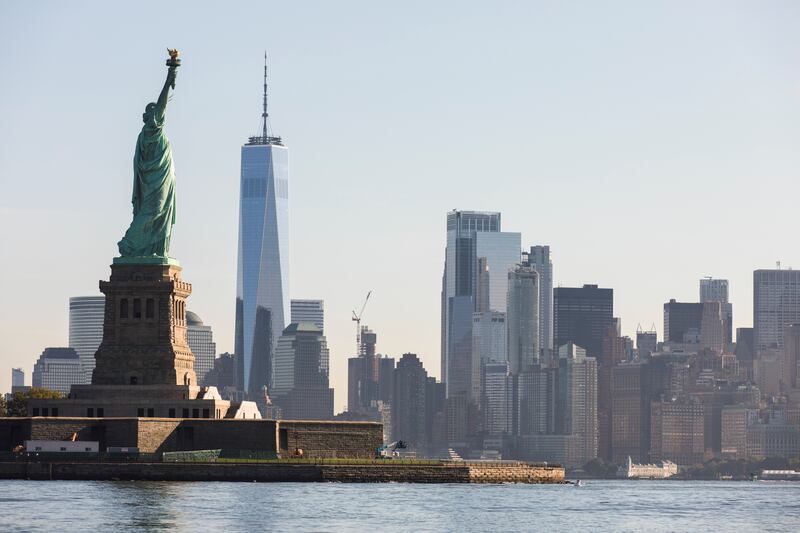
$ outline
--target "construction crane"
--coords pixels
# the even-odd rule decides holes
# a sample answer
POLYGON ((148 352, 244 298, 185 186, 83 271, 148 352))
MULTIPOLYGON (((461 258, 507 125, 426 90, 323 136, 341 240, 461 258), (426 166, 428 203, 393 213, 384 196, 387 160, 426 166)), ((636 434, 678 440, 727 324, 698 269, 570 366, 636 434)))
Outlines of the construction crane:
POLYGON ((356 322, 357 329, 357 333, 356 340, 357 346, 356 355, 362 355, 361 336, 361 321, 365 308, 370 297, 372 291, 370 290, 367 294, 361 309, 357 315, 354 309, 352 312, 352 318, 351 320, 356 322))

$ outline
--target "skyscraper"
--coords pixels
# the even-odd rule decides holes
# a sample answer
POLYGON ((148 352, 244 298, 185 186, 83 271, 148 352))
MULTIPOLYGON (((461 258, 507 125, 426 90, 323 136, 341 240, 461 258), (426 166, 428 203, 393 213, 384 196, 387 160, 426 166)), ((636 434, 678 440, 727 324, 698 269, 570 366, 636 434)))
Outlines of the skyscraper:
POLYGON ((93 370, 95 366, 95 353, 102 340, 103 332, 103 324, 105 305, 105 296, 86 296, 70 297, 69 302, 69 344, 78 354, 83 369, 84 377, 82 383, 90 383, 93 370))
POLYGON ((650 460, 654 461, 666 459, 681 465, 691 465, 703 462, 705 432, 704 425, 704 410, 702 402, 690 397, 680 397, 651 402, 651 425, 650 460))
POLYGON ((500 362, 488 362, 483 365, 483 386, 484 396, 482 404, 484 421, 483 428, 489 435, 496 435, 511 434, 513 426, 512 419, 514 411, 513 404, 513 386, 514 380, 509 371, 509 364, 505 361, 500 362))
POLYGON ((539 344, 541 353, 545 355, 542 364, 549 364, 553 348, 553 265, 550 256, 550 247, 546 245, 537 245, 531 247, 527 257, 527 263, 536 270, 539 275, 539 344))
POLYGON ((755 357, 754 342, 754 332, 752 327, 748 328, 736 328, 736 345, 735 354, 740 366, 740 371, 745 379, 753 377, 753 361, 755 357))
POLYGON ((531 266, 519 266, 508 273, 507 320, 507 337, 509 369, 513 376, 530 370, 540 362, 540 343, 539 334, 540 330, 539 315, 539 275, 531 266))
POLYGON ((306 323, 293 323, 286 327, 277 344, 274 361, 274 374, 273 385, 269 392, 275 402, 282 408, 284 417, 288 419, 310 419, 323 420, 333 418, 333 389, 329 388, 329 352, 325 338, 314 324, 306 323))
POLYGON ((586 350, 569 342, 559 348, 556 418, 556 432, 563 435, 573 435, 575 439, 575 464, 583 464, 598 456, 597 378, 597 365, 595 359, 587 356, 586 350))
POLYGON ((672 299, 663 305, 664 319, 664 341, 672 343, 682 343, 699 342, 700 331, 703 311, 703 304, 699 303, 694 303, 678 302, 674 299, 672 299))
POLYGON ((324 300, 295 299, 291 299, 291 323, 310 322, 315 324, 320 331, 324 334, 324 300))
POLYGON ((19 390, 25 387, 25 374, 23 368, 12 368, 11 393, 16 392, 15 389, 19 390))
POLYGON ((538 368, 522 373, 514 378, 517 387, 514 426, 514 434, 521 435, 542 435, 555 433, 557 368, 538 368))
POLYGON ((483 310, 486 299, 490 310, 504 312, 506 308, 508 271, 521 261, 521 237, 519 233, 501 233, 500 212, 453 211, 447 214, 447 242, 442 292, 442 374, 446 387, 448 399, 455 394, 466 394, 469 401, 477 402, 479 398, 480 372, 478 361, 473 361, 472 336, 473 312, 483 310), (485 295, 487 284, 489 294, 476 303, 478 293, 485 295), (479 277, 479 263, 483 271, 479 277), (478 291, 479 279, 481 286, 478 291))
POLYGON ((648 331, 645 331, 638 327, 636 337, 636 346, 639 358, 643 360, 649 358, 651 354, 657 350, 658 343, 657 338, 657 333, 654 324, 652 330, 648 331))
POLYGON ((378 416, 378 401, 387 404, 391 403, 393 392, 393 378, 395 363, 394 358, 382 357, 376 353, 377 339, 377 334, 366 326, 361 326, 359 356, 348 358, 348 412, 363 415, 378 416))
POLYGON ((394 404, 392 408, 392 426, 394 434, 394 440, 402 440, 408 444, 410 448, 418 450, 426 447, 429 439, 426 430, 426 405, 427 373, 416 354, 406 353, 398 361, 394 374, 394 404))
POLYGON ((235 374, 236 370, 235 363, 235 357, 231 354, 226 352, 221 354, 214 360, 212 368, 205 376, 205 386, 216 386, 219 392, 225 397, 229 396, 232 390, 235 386, 235 374))
POLYGON ((474 312, 473 317, 472 340, 473 360, 484 362, 490 361, 497 362, 505 361, 507 357, 507 348, 506 313, 497 311, 474 312))
POLYGON ((724 348, 726 351, 733 341, 732 305, 729 301, 728 280, 708 277, 699 280, 700 303, 715 302, 719 302, 722 308, 724 343, 724 348))
POLYGON ((201 318, 194 312, 186 311, 187 331, 187 341, 195 357, 194 368, 198 384, 203 386, 207 385, 206 380, 206 376, 213 368, 216 355, 216 345, 213 341, 213 333, 211 327, 204 324, 201 318))
POLYGON ((800 364, 800 324, 793 324, 785 328, 784 337, 783 362, 783 375, 782 379, 785 389, 795 389, 800 388, 800 380, 798 380, 798 364, 800 364))
POLYGON ((65 395, 70 393, 70 387, 74 384, 82 384, 84 376, 79 356, 73 348, 67 347, 51 347, 44 350, 35 364, 32 379, 32 387, 44 388, 59 392, 65 395))
POLYGON ((613 289, 601 288, 596 285, 584 285, 580 288, 571 288, 559 287, 554 290, 554 331, 555 343, 559 350, 562 345, 572 342, 585 349, 589 357, 599 358, 601 354, 602 343, 608 332, 608 328, 613 324, 613 289))
POLYGON ((638 462, 645 459, 647 451, 647 441, 649 433, 649 399, 645 400, 645 372, 647 368, 647 363, 629 363, 615 366, 611 370, 611 398, 612 402, 611 417, 611 438, 612 460, 619 465, 629 457, 638 462))
POLYGON ((283 144, 281 138, 270 134, 267 107, 267 82, 265 64, 262 122, 262 135, 251 137, 241 150, 241 164, 235 348, 237 364, 237 379, 239 388, 253 398, 259 397, 263 387, 270 385, 275 346, 289 316, 288 211, 289 198, 288 183, 288 150, 283 144))
POLYGON ((728 291, 728 280, 708 277, 699 280, 699 290, 700 302, 708 302, 706 301, 727 303, 729 298, 728 291))
POLYGON ((754 294, 753 310, 754 348, 756 357, 762 350, 770 348, 783 348, 783 333, 787 326, 800 322, 800 270, 755 270, 753 286, 754 294))
POLYGON ((727 346, 726 341, 725 322, 726 320, 723 315, 723 303, 716 301, 709 301, 702 304, 702 311, 700 333, 700 348, 712 350, 719 354, 723 352, 727 346))

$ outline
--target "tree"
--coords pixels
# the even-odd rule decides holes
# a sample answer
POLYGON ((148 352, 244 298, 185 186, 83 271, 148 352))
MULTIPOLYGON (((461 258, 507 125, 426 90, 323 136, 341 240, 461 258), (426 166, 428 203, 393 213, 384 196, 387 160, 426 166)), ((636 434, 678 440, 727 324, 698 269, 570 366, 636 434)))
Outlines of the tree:
POLYGON ((64 397, 62 393, 45 388, 33 387, 25 392, 16 392, 12 394, 11 399, 6 406, 6 416, 13 417, 21 417, 30 416, 27 412, 28 399, 59 399, 64 397))
POLYGON ((6 416, 6 401, 4 396, 0 396, 0 416, 6 416))
POLYGON ((617 465, 609 461, 607 461, 601 458, 594 458, 583 466, 583 470, 593 477, 611 479, 616 478, 617 469, 617 465))

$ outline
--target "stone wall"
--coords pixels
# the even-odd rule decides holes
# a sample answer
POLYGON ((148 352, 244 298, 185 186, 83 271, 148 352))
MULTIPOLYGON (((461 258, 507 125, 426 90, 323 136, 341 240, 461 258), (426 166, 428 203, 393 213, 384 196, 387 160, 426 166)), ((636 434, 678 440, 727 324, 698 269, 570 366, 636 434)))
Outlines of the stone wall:
POLYGON ((340 458, 374 458, 377 448, 383 444, 383 429, 381 423, 369 422, 354 422, 278 421, 279 453, 281 457, 290 457, 297 448, 302 449, 305 457, 340 458))
MULTIPOLYGON (((237 450, 256 450, 276 453, 276 421, 267 420, 225 419, 221 420, 186 419, 179 421, 178 425, 161 446, 154 448, 155 452, 216 449, 237 450)), ((153 419, 139 419, 140 435, 141 443, 145 434, 157 434, 164 430, 164 426, 153 419)))
POLYGON ((524 464, 488 463, 478 466, 467 463, 413 464, 397 464, 389 460, 385 463, 352 465, 274 464, 168 463, 92 463, 88 462, 54 463, 0 463, 0 479, 30 479, 99 480, 123 479, 130 480, 209 481, 315 482, 325 481, 344 482, 477 483, 562 483, 564 478, 564 469, 559 467, 538 467, 524 464))
POLYGON ((504 482, 527 483, 562 483, 564 479, 564 468, 559 466, 548 466, 523 463, 468 463, 468 473, 470 482, 477 483, 493 483, 504 482))
POLYGON ((155 453, 212 449, 266 451, 288 457, 298 448, 303 449, 305 457, 373 458, 382 441, 382 425, 370 422, 284 421, 235 419, 111 418, 53 418, 35 417, 31 418, 0 418, 0 451, 8 451, 25 440, 69 440, 74 432, 78 434, 78 440, 98 441, 102 452, 109 446, 138 447, 141 453, 155 453))
POLYGON ((77 433, 77 440, 90 441, 97 440, 95 426, 92 420, 74 419, 44 418, 35 418, 31 420, 30 431, 30 440, 70 440, 73 433, 77 433))

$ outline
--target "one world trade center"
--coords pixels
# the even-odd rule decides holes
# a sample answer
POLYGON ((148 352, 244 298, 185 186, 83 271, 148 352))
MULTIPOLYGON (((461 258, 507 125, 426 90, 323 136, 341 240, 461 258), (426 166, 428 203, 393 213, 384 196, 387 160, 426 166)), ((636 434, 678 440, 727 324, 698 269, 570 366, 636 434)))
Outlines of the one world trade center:
POLYGON ((262 123, 261 134, 250 138, 241 149, 241 160, 235 346, 237 370, 237 388, 251 399, 263 398, 264 387, 271 387, 272 363, 275 346, 289 318, 288 268, 288 149, 283 144, 281 138, 270 134, 267 107, 267 69, 265 56, 262 123))

